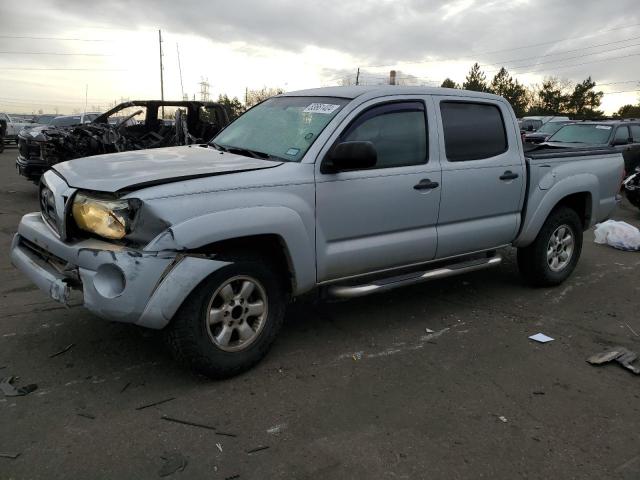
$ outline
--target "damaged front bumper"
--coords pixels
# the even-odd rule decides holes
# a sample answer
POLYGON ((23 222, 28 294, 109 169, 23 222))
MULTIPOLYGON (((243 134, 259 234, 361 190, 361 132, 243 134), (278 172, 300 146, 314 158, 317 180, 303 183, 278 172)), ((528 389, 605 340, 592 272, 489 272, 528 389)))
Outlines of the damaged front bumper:
POLYGON ((62 242, 42 219, 38 212, 24 215, 12 243, 11 250, 11 262, 52 298, 67 305, 74 291, 81 292, 84 306, 94 314, 109 320, 135 324, 156 329, 165 327, 188 295, 203 279, 227 263, 200 256, 194 256, 174 251, 150 252, 126 247, 95 239, 88 239, 72 243, 62 242))

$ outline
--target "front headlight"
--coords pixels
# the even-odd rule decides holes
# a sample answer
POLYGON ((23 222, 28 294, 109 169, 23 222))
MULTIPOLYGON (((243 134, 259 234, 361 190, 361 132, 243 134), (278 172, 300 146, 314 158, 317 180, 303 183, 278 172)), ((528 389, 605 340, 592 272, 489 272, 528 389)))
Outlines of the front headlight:
POLYGON ((110 239, 121 239, 131 230, 131 226, 133 215, 132 207, 129 200, 103 199, 88 196, 82 193, 76 193, 72 207, 72 215, 78 228, 98 235, 110 239))

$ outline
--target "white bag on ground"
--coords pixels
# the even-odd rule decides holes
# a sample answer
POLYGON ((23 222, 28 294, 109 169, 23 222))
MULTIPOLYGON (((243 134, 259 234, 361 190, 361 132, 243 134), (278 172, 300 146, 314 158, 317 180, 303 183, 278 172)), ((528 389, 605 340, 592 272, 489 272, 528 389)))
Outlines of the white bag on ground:
POLYGON ((607 244, 615 248, 626 250, 640 250, 640 230, 637 228, 625 222, 619 221, 609 220, 595 225, 595 243, 602 244, 607 244))

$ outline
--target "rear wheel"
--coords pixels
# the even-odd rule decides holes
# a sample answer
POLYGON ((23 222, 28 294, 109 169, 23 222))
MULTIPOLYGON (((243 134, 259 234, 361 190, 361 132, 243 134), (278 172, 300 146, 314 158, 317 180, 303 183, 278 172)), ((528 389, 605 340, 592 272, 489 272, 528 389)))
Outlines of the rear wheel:
POLYGON ((537 286, 552 286, 561 284, 569 277, 578 262, 581 252, 583 238, 582 225, 579 217, 575 211, 566 207, 561 207, 556 209, 549 215, 534 242, 527 247, 518 249, 518 265, 521 273, 530 284, 537 286))
POLYGON ((286 294, 283 281, 275 269, 262 262, 239 259, 209 276, 187 298, 174 317, 166 332, 167 341, 175 357, 191 368, 211 378, 223 378, 236 375, 250 368, 265 356, 282 324, 286 306, 286 294))

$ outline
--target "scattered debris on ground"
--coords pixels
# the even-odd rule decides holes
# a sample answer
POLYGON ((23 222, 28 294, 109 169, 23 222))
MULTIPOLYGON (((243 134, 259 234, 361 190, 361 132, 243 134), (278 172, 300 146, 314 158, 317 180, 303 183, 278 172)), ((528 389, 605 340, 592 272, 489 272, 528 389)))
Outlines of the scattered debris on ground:
POLYGON ((20 453, 4 452, 0 452, 0 458, 16 459, 22 454, 20 453))
POLYGON ((161 468, 157 474, 161 477, 165 477, 173 474, 178 471, 183 472, 187 465, 187 459, 183 455, 178 452, 164 454, 161 458, 164 462, 163 466, 161 468))
POLYGON ((630 331, 637 337, 640 336, 628 323, 625 323, 625 324, 630 331))
POLYGON ((225 477, 225 480, 236 480, 241 477, 240 476, 241 475, 237 474, 231 476, 225 477))
POLYGON ((615 248, 628 251, 640 251, 640 230, 634 226, 622 221, 609 220, 596 225, 594 233, 595 237, 594 242, 600 244, 607 244, 615 248))
POLYGON ((501 422, 506 423, 508 423, 508 419, 506 417, 502 416, 498 416, 498 418, 501 422))
POLYGON ((212 430, 216 431, 216 427, 209 425, 193 422, 176 418, 170 417, 166 415, 162 415, 160 419, 171 422, 185 425, 212 430))
POLYGON ((537 334, 529 336, 528 338, 537 342, 542 343, 547 343, 553 341, 554 339, 542 333, 537 333, 537 334))
POLYGON ((175 397, 171 397, 166 399, 147 404, 137 407, 136 406, 136 410, 142 410, 148 408, 166 403, 175 400, 175 397))
POLYGON ((122 393, 126 391, 130 386, 131 384, 131 382, 127 382, 122 388, 120 391, 120 393, 122 393))
POLYGON ((53 358, 63 354, 67 352, 72 349, 75 345, 76 344, 71 343, 59 351, 50 355, 49 358, 53 358))
POLYGON ((247 454, 251 454, 259 452, 265 450, 269 448, 269 446, 260 446, 246 451, 247 454))
POLYGON ((640 375, 640 366, 636 366, 632 364, 638 359, 638 354, 623 347, 613 347, 615 348, 593 355, 587 359, 587 362, 593 365, 599 365, 615 361, 628 370, 637 375, 640 375))
POLYGON ((219 451, 222 453, 223 451, 222 445, 219 443, 217 443, 215 444, 219 451))
POLYGON ((77 415, 81 417, 87 418, 88 419, 92 419, 92 420, 96 418, 96 416, 90 413, 82 412, 78 412, 77 415))
POLYGON ((29 384, 22 387, 16 388, 13 384, 16 379, 13 375, 0 380, 0 389, 6 397, 24 396, 34 391, 38 388, 37 384, 29 384))

